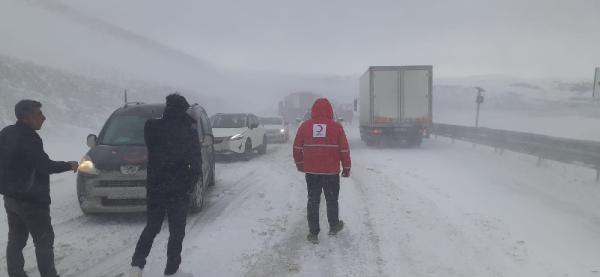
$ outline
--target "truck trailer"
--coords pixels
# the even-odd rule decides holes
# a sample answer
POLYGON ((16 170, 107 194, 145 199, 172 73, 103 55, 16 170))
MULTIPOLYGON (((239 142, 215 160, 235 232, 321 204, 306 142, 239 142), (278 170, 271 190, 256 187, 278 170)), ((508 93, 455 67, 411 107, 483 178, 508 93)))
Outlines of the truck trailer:
POLYGON ((303 117, 307 110, 310 110, 313 104, 316 99, 320 98, 320 96, 314 93, 310 92, 296 92, 288 95, 281 101, 279 103, 279 115, 284 118, 285 122, 289 123, 296 122, 297 119, 303 117))
POLYGON ((368 145, 377 145, 383 143, 402 143, 414 146, 421 145, 423 137, 429 137, 429 130, 432 123, 432 65, 427 65, 417 66, 372 66, 360 77, 360 91, 358 100, 359 124, 361 139, 368 145))

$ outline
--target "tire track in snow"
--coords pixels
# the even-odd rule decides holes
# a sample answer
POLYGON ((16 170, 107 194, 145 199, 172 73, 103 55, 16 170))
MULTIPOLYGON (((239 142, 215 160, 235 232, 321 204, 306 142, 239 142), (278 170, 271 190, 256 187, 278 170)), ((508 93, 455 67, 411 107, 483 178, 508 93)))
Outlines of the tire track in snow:
MULTIPOLYGON (((209 188, 207 198, 203 210, 198 214, 190 216, 186 230, 186 240, 191 239, 202 230, 203 224, 209 224, 217 219, 228 206, 238 202, 240 197, 244 195, 249 186, 244 181, 250 176, 255 174, 252 161, 248 162, 237 162, 221 164, 217 164, 217 183, 215 187, 209 188), (228 179, 227 174, 234 170, 245 172, 238 176, 229 184, 224 183, 223 179, 228 179)), ((84 269, 62 275, 67 277, 84 276, 113 277, 123 276, 129 270, 129 262, 139 235, 145 223, 145 216, 141 215, 139 226, 135 226, 134 230, 129 236, 131 239, 125 243, 123 247, 114 249, 109 253, 105 253, 104 257, 92 262, 89 268, 84 269)), ((165 223, 161 232, 154 243, 154 253, 159 249, 163 249, 162 245, 166 243, 168 231, 168 227, 165 223)), ((74 257, 72 263, 77 263, 80 257, 74 257)))
POLYGON ((300 206, 296 206, 291 214, 285 219, 294 223, 290 226, 292 231, 287 233, 277 242, 266 243, 262 250, 247 258, 247 272, 243 275, 247 277, 273 276, 385 276, 381 267, 382 262, 378 238, 373 230, 369 212, 365 204, 360 186, 351 179, 342 179, 342 186, 340 196, 340 218, 346 222, 346 228, 336 237, 327 237, 327 228, 325 200, 323 198, 320 213, 322 230, 319 245, 312 245, 306 241, 306 235, 308 231, 306 220, 306 188, 305 181, 302 175, 295 172, 289 173, 290 169, 278 162, 277 167, 281 171, 288 174, 293 179, 295 184, 302 184, 294 190, 294 194, 304 196, 300 206))

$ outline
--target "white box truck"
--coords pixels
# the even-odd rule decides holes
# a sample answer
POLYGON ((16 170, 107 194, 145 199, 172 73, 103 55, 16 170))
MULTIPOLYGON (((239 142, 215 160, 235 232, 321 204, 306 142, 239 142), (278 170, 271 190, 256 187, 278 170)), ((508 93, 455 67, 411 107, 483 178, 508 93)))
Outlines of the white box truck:
POLYGON ((423 137, 429 137, 429 129, 432 123, 432 65, 422 66, 372 66, 363 74, 360 80, 360 91, 358 100, 359 122, 361 139, 369 145, 374 145, 383 142, 400 142, 415 146, 421 144, 423 137))

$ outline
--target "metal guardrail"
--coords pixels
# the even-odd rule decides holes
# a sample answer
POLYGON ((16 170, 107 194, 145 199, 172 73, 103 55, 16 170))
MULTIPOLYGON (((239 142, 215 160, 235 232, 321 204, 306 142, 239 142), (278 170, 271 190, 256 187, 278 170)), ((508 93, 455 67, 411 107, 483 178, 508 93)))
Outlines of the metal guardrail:
POLYGON ((544 159, 588 167, 596 170, 596 180, 600 181, 600 142, 592 141, 560 138, 543 135, 512 131, 492 129, 480 127, 478 128, 465 126, 445 124, 432 124, 432 134, 470 142, 477 144, 493 147, 496 149, 512 151, 532 155, 538 157, 540 161, 544 159))

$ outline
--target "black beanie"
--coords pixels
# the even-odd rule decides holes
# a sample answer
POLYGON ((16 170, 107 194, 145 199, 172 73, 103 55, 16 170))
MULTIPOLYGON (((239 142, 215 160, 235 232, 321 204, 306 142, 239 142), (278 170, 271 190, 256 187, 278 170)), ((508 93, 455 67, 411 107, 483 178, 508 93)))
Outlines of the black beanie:
POLYGON ((167 107, 172 107, 177 109, 186 110, 190 107, 190 106, 186 99, 182 96, 177 93, 173 93, 175 94, 171 94, 166 97, 166 103, 167 107))

